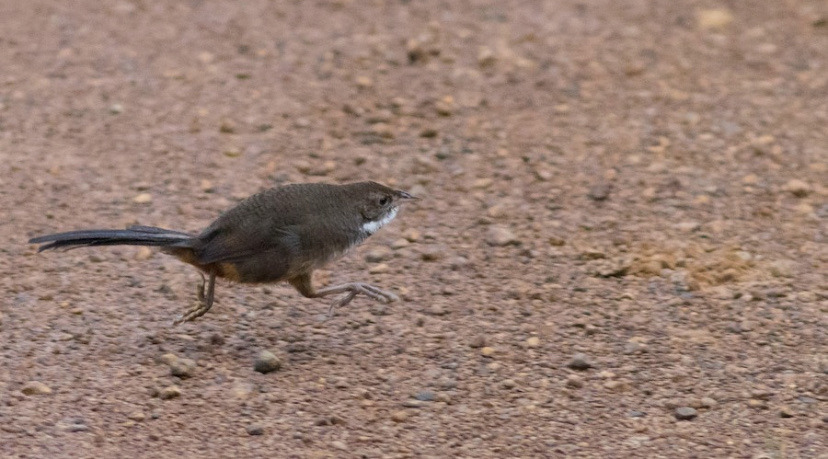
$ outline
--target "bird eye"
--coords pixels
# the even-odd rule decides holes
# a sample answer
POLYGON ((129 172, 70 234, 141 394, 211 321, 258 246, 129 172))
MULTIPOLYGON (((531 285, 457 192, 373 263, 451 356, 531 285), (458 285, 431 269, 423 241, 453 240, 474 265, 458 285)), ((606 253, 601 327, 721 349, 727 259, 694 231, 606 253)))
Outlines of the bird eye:
POLYGON ((390 202, 390 197, 386 196, 383 196, 383 197, 379 199, 379 203, 381 206, 385 206, 386 205, 390 202))

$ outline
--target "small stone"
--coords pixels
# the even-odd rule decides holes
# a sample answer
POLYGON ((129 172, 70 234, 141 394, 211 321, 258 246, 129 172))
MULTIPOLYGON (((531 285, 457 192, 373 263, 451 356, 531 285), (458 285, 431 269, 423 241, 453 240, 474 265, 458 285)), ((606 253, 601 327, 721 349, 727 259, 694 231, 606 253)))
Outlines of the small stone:
POLYGON ((143 261, 148 259, 152 257, 153 253, 152 249, 148 247, 139 247, 134 256, 134 259, 139 261, 143 261))
POLYGON ((817 300, 817 296, 815 292, 809 291, 801 291, 797 293, 796 298, 800 301, 804 303, 808 303, 813 302, 817 300))
POLYGON ((422 248, 421 253, 421 259, 424 261, 438 261, 442 259, 446 256, 446 248, 442 246, 436 245, 429 245, 422 248))
POLYGON ((569 375, 565 382, 566 387, 574 389, 578 389, 583 387, 584 383, 582 378, 576 375, 569 375))
POLYGON ((701 223, 694 221, 684 221, 686 222, 681 222, 674 225, 674 227, 680 231, 685 232, 693 232, 698 231, 701 227, 701 223))
POLYGON ((222 133, 230 134, 235 133, 236 129, 235 123, 233 121, 229 120, 223 120, 220 125, 219 130, 222 133))
POLYGON ((402 403, 402 407, 409 408, 421 408, 424 406, 424 402, 417 400, 407 400, 402 403))
POLYGON ((706 409, 712 408, 716 406, 718 402, 714 399, 710 397, 702 397, 699 402, 699 407, 702 408, 708 408, 706 409))
POLYGON ((406 230, 403 234, 403 237, 408 241, 412 243, 414 243, 420 240, 422 236, 420 232, 418 230, 414 229, 408 229, 410 230, 406 230))
POLYGON ((431 128, 425 128, 421 130, 419 135, 424 138, 432 138, 437 137, 438 133, 437 129, 431 128))
POLYGON ((519 242, 515 234, 509 229, 503 226, 493 225, 488 230, 485 237, 485 241, 490 245, 495 246, 504 246, 512 244, 518 244, 519 242))
POLYGON ((764 400, 756 399, 752 399, 748 400, 748 407, 755 409, 767 409, 767 404, 764 400))
POLYGON ((331 446, 335 448, 336 449, 343 451, 347 451, 349 448, 344 442, 337 440, 331 442, 331 446))
POLYGON ((265 350, 260 352, 254 364, 254 370, 264 374, 279 370, 281 367, 281 362, 276 355, 269 351, 265 350))
POLYGON ((182 359, 175 359, 170 365, 171 375, 184 379, 191 377, 196 367, 196 362, 190 359, 184 358, 182 359))
POLYGON ((144 421, 146 418, 146 414, 140 411, 136 411, 129 414, 127 415, 128 419, 138 422, 144 421))
POLYGON ((223 154, 227 157, 231 158, 235 158, 241 156, 242 152, 238 147, 227 147, 223 152, 223 154))
POLYGON ((252 383, 246 382, 240 382, 233 386, 231 391, 234 396, 239 399, 245 399, 249 397, 254 391, 255 387, 252 383))
POLYGON ((246 431, 249 435, 254 436, 256 436, 263 435, 264 431, 264 427, 258 424, 251 424, 246 427, 246 431))
POLYGON ((758 183, 759 183, 760 179, 756 174, 748 174, 742 178, 742 183, 746 185, 754 185, 758 183))
POLYGON ((793 410, 788 406, 784 405, 779 408, 779 413, 780 417, 785 418, 791 418, 795 416, 795 414, 793 410))
POLYGON ((134 197, 133 200, 134 203, 142 204, 149 203, 152 201, 152 195, 149 193, 141 193, 134 197))
POLYGON ((442 98, 435 103, 435 109, 438 115, 447 117, 452 115, 454 111, 455 107, 455 103, 453 97, 449 95, 442 98))
POLYGON ((374 83, 372 79, 370 77, 366 76, 358 76, 355 80, 355 82, 358 88, 363 89, 367 89, 372 87, 374 83))
POLYGON ((512 379, 506 379, 501 383, 503 388, 508 389, 513 389, 517 385, 515 381, 512 379))
POLYGON ((694 419, 697 415, 697 411, 693 408, 685 406, 686 407, 680 407, 675 410, 674 415, 678 420, 690 420, 694 419))
POLYGON ((490 48, 486 47, 480 47, 477 58, 479 67, 486 68, 491 67, 496 63, 496 58, 494 54, 490 48))
POLYGON ((496 350, 492 347, 485 346, 487 347, 482 347, 480 350, 481 355, 485 357, 492 357, 496 350))
POLYGON ((427 402, 434 401, 435 399, 435 395, 433 392, 429 391, 421 391, 416 394, 415 397, 416 400, 427 402))
POLYGON ((526 346, 530 348, 538 347, 540 343, 540 341, 539 337, 533 336, 534 337, 529 337, 526 341, 526 346))
POLYGON ((776 260, 770 264, 770 270, 771 274, 775 277, 783 277, 787 278, 794 277, 795 274, 796 262, 789 260, 776 260))
POLYGON ((438 304, 433 304, 427 311, 428 315, 438 316, 442 316, 448 314, 448 312, 442 305, 438 304))
POLYGON ((119 114, 123 112, 124 111, 124 107, 122 104, 118 103, 113 103, 115 104, 110 105, 109 110, 111 114, 119 114))
POLYGON ((394 422, 401 423, 407 420, 409 416, 408 412, 403 410, 399 410, 392 413, 391 418, 394 422))
POLYGON ((485 346, 486 344, 486 339, 484 335, 477 335, 470 341, 469 346, 473 348, 481 348, 485 346))
POLYGON ((388 139, 392 139, 396 137, 396 134, 393 127, 386 123, 377 123, 371 126, 371 133, 381 138, 388 139))
POLYGON ((168 400, 173 399, 179 397, 182 393, 181 389, 177 386, 174 385, 163 388, 158 394, 158 397, 163 400, 168 400))
POLYGON ((25 395, 44 395, 52 393, 52 389, 45 384, 39 381, 29 381, 21 388, 21 392, 25 395))
POLYGON ((784 189, 792 194, 797 197, 803 197, 807 196, 811 192, 811 188, 809 184, 801 180, 796 179, 792 179, 785 184, 784 189))
POLYGON ((579 371, 584 371, 594 367, 592 363, 590 362, 588 357, 585 354, 579 353, 573 356, 573 357, 567 365, 571 369, 579 371))
POLYGON ((388 264, 384 263, 380 263, 380 264, 373 266, 369 269, 369 273, 372 274, 379 274, 388 272, 390 270, 390 266, 388 264))
POLYGON ((159 357, 159 361, 169 366, 170 366, 175 362, 179 359, 178 358, 175 354, 170 353, 166 353, 159 357))
POLYGON ((609 197, 612 190, 612 185, 608 183, 600 183, 595 185, 594 185, 589 189, 588 196, 591 199, 595 201, 604 201, 609 197))
POLYGON ((391 243, 390 247, 395 250, 398 250, 407 247, 411 244, 407 239, 404 238, 400 238, 391 243))
POLYGON ((729 25, 734 20, 732 13, 724 9, 708 9, 699 11, 697 15, 697 24, 702 29, 720 29, 729 25))
POLYGON ((89 427, 85 423, 85 421, 81 418, 64 418, 56 423, 56 427, 62 430, 69 432, 84 432, 89 430, 89 427))

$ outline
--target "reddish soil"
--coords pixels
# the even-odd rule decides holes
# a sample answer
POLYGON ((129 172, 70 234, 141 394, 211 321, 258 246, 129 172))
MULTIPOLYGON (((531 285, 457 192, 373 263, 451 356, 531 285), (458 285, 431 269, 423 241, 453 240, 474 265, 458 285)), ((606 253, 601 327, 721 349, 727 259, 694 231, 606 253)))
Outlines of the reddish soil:
POLYGON ((406 1, 204 2, 4 0, 0 7, 0 229, 5 236, 0 264, 0 457, 825 457, 828 452, 828 280, 828 180, 828 7, 822 0, 747 2, 725 1, 406 1), (398 292, 403 301, 385 306, 360 297, 326 322, 327 302, 303 298, 288 286, 218 285, 216 307, 199 320, 173 328, 169 322, 193 303, 198 276, 190 266, 146 249, 121 247, 38 254, 27 238, 53 231, 146 224, 196 232, 244 196, 281 183, 316 181, 342 183, 366 178, 408 190, 422 198, 361 247, 317 276, 320 283, 362 280, 398 292), (253 364, 266 349, 280 359, 281 369, 263 375, 253 364))

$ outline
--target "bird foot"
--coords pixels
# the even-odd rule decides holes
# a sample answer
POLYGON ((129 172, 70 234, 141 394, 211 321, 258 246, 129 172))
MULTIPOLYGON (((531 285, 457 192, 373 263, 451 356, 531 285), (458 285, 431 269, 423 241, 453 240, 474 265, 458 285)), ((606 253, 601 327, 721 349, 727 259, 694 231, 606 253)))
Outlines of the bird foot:
POLYGON ((348 293, 338 299, 333 301, 329 307, 328 314, 329 319, 333 317, 336 309, 347 305, 359 294, 363 294, 375 300, 385 304, 398 301, 399 297, 393 293, 382 290, 369 284, 361 283, 353 283, 347 285, 348 293))

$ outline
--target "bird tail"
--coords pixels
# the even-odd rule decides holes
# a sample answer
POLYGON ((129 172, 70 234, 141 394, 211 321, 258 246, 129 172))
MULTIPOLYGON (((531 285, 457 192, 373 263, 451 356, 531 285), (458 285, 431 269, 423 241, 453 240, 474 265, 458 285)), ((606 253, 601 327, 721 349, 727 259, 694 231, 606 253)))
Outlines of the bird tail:
POLYGON ((48 250, 64 248, 66 249, 95 246, 127 245, 144 246, 177 247, 186 248, 191 247, 195 237, 182 232, 147 226, 133 226, 123 230, 104 229, 100 230, 83 230, 60 233, 42 236, 30 239, 28 243, 37 244, 44 244, 39 247, 38 252, 48 250))

